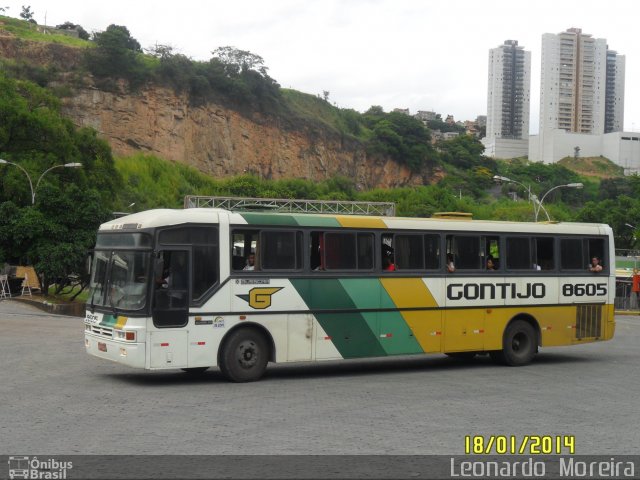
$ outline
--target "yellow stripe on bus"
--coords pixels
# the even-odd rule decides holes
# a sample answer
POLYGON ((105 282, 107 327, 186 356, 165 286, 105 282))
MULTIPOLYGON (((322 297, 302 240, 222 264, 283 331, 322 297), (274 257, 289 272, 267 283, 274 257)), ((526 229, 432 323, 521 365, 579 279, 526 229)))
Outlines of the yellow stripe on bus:
MULTIPOLYGON (((421 308, 438 307, 437 303, 421 278, 382 278, 381 283, 398 309, 407 308, 421 308)), ((415 338, 425 352, 440 352, 442 336, 442 314, 440 310, 401 311, 401 315, 411 330, 415 338)))
POLYGON ((129 317, 122 316, 118 316, 117 319, 116 323, 114 327, 116 329, 123 329, 127 322, 128 318, 129 317))
POLYGON ((373 217, 345 216, 335 216, 336 220, 339 222, 342 227, 361 228, 381 228, 385 229, 388 228, 382 219, 373 217))

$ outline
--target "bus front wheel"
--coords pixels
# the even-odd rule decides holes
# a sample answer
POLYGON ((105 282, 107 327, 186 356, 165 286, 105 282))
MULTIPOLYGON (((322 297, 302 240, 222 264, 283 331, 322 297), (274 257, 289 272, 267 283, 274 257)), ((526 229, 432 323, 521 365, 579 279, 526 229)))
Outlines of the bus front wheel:
POLYGON ((265 372, 269 356, 267 341, 261 333, 254 329, 243 328, 232 333, 224 343, 220 357, 220 368, 223 374, 230 380, 234 382, 248 382, 255 381, 261 378, 265 372))
POLYGON ((494 351, 490 352, 490 356, 494 361, 511 366, 518 366, 525 365, 531 362, 537 352, 537 337, 535 329, 531 324, 523 320, 514 320, 507 328, 504 333, 503 340, 503 349, 499 351, 494 351))

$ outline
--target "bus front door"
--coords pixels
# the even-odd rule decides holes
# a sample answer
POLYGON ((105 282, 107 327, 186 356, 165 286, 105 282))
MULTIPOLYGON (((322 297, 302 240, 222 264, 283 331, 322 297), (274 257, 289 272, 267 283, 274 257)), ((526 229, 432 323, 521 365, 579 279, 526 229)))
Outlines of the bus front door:
POLYGON ((188 322, 189 300, 189 252, 181 250, 163 250, 158 255, 155 266, 154 279, 153 320, 155 327, 181 327, 186 326, 188 322))

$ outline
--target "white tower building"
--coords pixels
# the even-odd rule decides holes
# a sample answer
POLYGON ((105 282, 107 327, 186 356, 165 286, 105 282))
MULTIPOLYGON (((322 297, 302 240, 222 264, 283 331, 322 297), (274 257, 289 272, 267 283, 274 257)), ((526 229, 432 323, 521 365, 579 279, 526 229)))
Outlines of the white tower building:
POLYGON ((528 151, 530 99, 531 52, 527 51, 514 40, 506 40, 503 45, 489 51, 486 137, 483 140, 486 155, 498 158, 512 158, 527 155, 528 151))

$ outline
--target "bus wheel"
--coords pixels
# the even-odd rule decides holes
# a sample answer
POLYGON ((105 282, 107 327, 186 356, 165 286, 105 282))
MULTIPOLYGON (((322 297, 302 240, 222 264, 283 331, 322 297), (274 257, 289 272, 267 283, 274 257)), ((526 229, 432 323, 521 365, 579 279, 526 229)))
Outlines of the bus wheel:
POLYGON ((477 353, 478 352, 449 352, 444 354, 450 357, 457 360, 466 361, 470 361, 474 359, 477 353))
POLYGON ((261 378, 265 372, 269 356, 267 341, 261 333, 256 330, 243 328, 232 333, 228 339, 224 342, 220 358, 220 368, 223 374, 230 380, 236 382, 246 382, 255 381, 261 378))
POLYGON ((191 368, 182 368, 181 370, 189 374, 201 374, 205 372, 210 367, 193 367, 191 368))
POLYGON ((503 338, 503 350, 490 352, 490 356, 494 361, 511 366, 518 366, 525 365, 531 362, 537 352, 537 336, 534 327, 529 323, 523 320, 516 320, 509 325, 505 331, 503 338))

